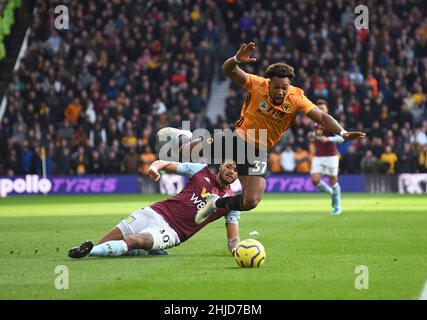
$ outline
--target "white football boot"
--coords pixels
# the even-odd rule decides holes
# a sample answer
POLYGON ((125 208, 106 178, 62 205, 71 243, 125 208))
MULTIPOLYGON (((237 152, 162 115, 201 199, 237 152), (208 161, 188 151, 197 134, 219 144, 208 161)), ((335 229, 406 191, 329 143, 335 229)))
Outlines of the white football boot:
POLYGON ((220 198, 218 195, 213 194, 209 194, 207 197, 207 201, 205 206, 203 208, 199 209, 195 217, 195 221, 198 225, 199 224, 206 220, 209 216, 213 214, 216 210, 217 209, 215 204, 216 200, 220 198))

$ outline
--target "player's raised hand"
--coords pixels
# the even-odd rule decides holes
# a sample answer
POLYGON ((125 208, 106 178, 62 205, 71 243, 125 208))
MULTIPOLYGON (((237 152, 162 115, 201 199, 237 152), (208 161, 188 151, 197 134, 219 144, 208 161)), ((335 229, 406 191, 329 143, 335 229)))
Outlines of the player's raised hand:
POLYGON ((357 131, 353 132, 347 132, 342 134, 342 136, 345 140, 349 140, 362 139, 366 137, 366 133, 357 131))
POLYGON ((248 62, 255 62, 256 60, 257 59, 249 56, 253 53, 254 49, 255 51, 256 46, 254 42, 249 42, 251 43, 243 43, 240 48, 237 52, 235 56, 238 61, 247 63, 248 62))
POLYGON ((157 167, 152 165, 149 168, 148 173, 151 179, 155 182, 157 182, 160 178, 160 173, 158 171, 157 167))

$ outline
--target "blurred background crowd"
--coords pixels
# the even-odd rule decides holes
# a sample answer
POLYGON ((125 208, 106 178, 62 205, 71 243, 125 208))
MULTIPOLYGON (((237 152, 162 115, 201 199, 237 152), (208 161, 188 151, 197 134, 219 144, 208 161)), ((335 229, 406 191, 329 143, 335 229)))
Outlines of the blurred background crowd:
MULTIPOLYGON (((41 147, 45 147, 48 174, 146 174, 149 164, 157 158, 154 151, 156 130, 166 126, 180 127, 183 120, 190 121, 192 128, 228 128, 238 119, 245 92, 231 84, 226 101, 225 113, 214 122, 205 116, 212 80, 224 81, 220 71, 221 62, 233 55, 242 42, 255 41, 257 63, 242 65, 245 71, 261 75, 269 64, 282 61, 294 66, 296 75, 293 84, 302 88, 310 100, 325 99, 329 105, 329 111, 345 128, 366 131, 368 138, 339 145, 341 173, 402 173, 427 172, 427 12, 422 1, 410 0, 388 1, 371 0, 366 2, 369 12, 369 30, 354 28, 354 1, 253 1, 174 0, 152 1, 119 0, 105 1, 61 1, 70 8, 70 30, 57 30, 53 27, 55 16, 52 8, 60 2, 38 0, 38 13, 33 20, 28 51, 7 90, 8 105, 0 126, 0 175, 41 173, 41 147)), ((270 172, 309 173, 314 144, 309 134, 313 129, 313 122, 301 115, 269 156, 270 172)))

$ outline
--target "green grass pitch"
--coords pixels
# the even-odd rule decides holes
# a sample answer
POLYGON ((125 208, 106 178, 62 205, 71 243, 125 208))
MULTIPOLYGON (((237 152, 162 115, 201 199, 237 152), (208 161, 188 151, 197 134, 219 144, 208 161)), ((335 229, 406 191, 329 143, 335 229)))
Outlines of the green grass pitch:
POLYGON ((88 239, 98 240, 111 228, 133 211, 165 197, 157 195, 143 195, 15 197, 0 199, 0 299, 256 299, 418 299, 427 280, 427 196, 360 194, 343 194, 344 213, 340 216, 329 216, 330 199, 323 194, 275 194, 265 196, 260 205, 252 212, 242 213, 240 224, 241 239, 254 238, 262 242, 267 250, 267 261, 262 269, 240 269, 227 250, 224 220, 219 220, 203 229, 191 239, 177 247, 170 249, 168 256, 71 259, 67 257, 67 249, 88 239), (55 289, 55 267, 65 265, 69 271, 69 289, 55 289), (368 266, 369 275, 368 289, 355 289, 358 275, 355 270, 358 265, 368 266), (248 234, 255 230, 260 233, 256 237, 248 234))

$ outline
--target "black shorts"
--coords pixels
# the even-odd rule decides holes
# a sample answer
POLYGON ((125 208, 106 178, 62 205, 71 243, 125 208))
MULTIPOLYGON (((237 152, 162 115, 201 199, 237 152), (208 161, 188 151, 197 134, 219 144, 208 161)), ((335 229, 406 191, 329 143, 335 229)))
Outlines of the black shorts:
POLYGON ((206 159, 213 165, 219 165, 230 158, 236 162, 238 174, 242 176, 260 176, 265 177, 267 169, 267 152, 259 149, 252 143, 244 140, 236 133, 230 130, 224 130, 222 134, 212 136, 207 143, 210 144, 210 159, 206 159))

